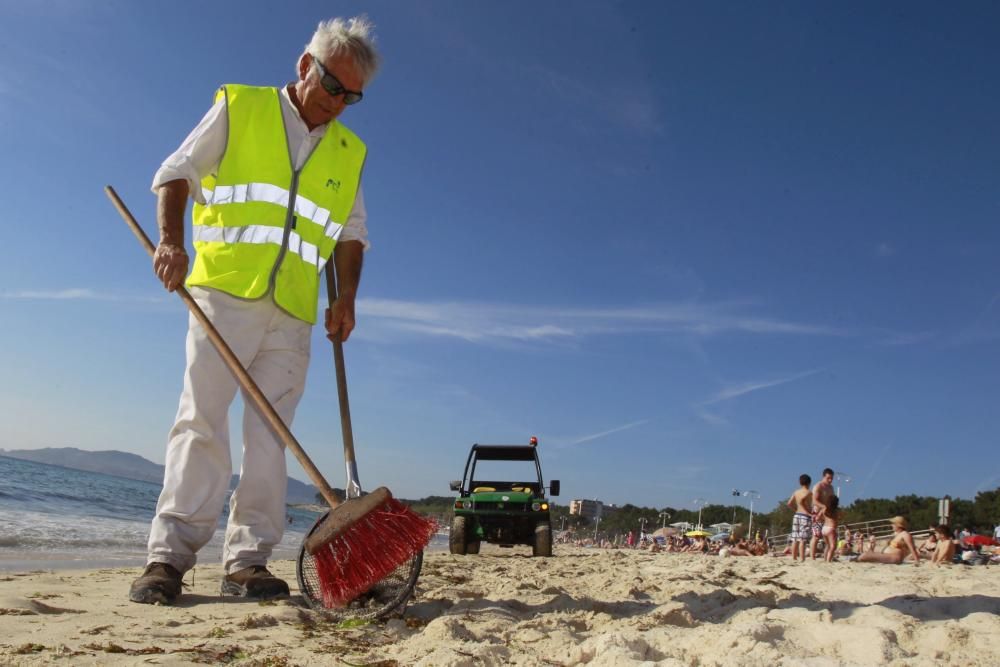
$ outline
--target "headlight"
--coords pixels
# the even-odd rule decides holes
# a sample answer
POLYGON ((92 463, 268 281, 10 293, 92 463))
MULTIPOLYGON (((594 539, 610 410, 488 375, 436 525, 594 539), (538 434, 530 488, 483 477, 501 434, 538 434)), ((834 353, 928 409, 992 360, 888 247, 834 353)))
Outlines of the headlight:
POLYGON ((539 502, 536 502, 532 503, 531 507, 533 511, 539 511, 542 507, 540 503, 539 502))
POLYGON ((548 504, 546 503, 542 503, 541 505, 541 509, 544 510, 548 510, 549 508, 548 504))
POLYGON ((472 501, 470 500, 464 500, 462 504, 464 509, 471 509, 472 505, 472 501))

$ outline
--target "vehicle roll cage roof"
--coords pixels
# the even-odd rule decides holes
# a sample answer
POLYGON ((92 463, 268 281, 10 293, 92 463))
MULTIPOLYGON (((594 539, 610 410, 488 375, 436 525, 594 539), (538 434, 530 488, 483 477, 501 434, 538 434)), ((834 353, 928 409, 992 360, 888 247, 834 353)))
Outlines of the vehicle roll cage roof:
MULTIPOLYGON (((515 461, 534 462, 538 481, 539 491, 545 488, 540 465, 537 455, 537 450, 536 446, 510 445, 486 445, 474 444, 470 451, 463 476, 463 486, 472 480, 475 473, 475 464, 477 460, 492 461, 515 461)), ((464 494, 471 489, 471 483, 468 489, 463 489, 464 494)))

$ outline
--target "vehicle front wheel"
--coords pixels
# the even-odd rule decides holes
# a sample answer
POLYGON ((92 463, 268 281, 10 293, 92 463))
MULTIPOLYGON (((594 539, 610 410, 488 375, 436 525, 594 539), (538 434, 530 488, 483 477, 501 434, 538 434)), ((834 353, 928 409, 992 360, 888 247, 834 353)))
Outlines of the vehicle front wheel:
POLYGON ((478 554, 480 551, 481 541, 477 540, 475 541, 467 542, 466 546, 468 554, 478 554))
POLYGON ((536 524, 534 535, 533 556, 551 557, 552 553, 552 543, 551 524, 547 522, 536 524))
POLYGON ((449 539, 450 554, 463 555, 467 554, 466 533, 466 517, 462 516, 455 516, 452 521, 449 539))

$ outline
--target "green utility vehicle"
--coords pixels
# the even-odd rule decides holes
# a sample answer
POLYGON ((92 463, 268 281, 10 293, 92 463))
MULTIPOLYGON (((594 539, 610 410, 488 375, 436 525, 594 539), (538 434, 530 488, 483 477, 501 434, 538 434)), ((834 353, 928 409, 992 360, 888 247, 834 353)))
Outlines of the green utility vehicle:
MULTIPOLYGON (((537 438, 531 437, 529 445, 473 445, 466 464, 463 480, 450 482, 450 489, 460 493, 454 504, 454 516, 450 531, 450 551, 454 554, 478 554, 482 541, 506 547, 517 545, 531 545, 535 556, 552 556, 552 536, 549 505, 537 451, 537 438)), ((547 488, 551 496, 559 496, 559 480, 552 480, 547 488)))

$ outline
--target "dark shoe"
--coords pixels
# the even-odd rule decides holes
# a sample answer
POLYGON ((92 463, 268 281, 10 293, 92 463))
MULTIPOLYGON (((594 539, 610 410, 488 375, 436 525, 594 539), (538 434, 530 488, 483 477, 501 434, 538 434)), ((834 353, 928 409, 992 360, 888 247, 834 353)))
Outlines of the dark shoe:
POLYGON ((133 582, 130 588, 129 595, 130 600, 138 603, 172 605, 181 592, 182 586, 182 574, 170 564, 156 562, 148 565, 142 575, 133 582))
POLYGON ((276 577, 263 565, 255 565, 225 576, 222 582, 221 594, 265 600, 289 595, 289 588, 286 582, 276 577))

